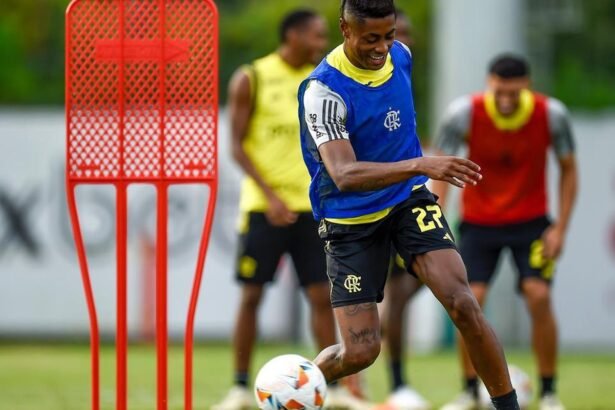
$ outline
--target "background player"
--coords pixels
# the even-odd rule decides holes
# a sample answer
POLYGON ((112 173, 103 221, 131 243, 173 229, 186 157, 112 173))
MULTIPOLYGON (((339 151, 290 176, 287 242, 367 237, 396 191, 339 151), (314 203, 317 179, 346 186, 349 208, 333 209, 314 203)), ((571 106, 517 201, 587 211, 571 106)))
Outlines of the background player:
MULTIPOLYGON (((322 242, 317 234, 317 226, 311 215, 308 195, 309 177, 302 162, 298 137, 299 127, 296 116, 297 108, 297 90, 301 81, 309 75, 327 47, 327 31, 324 19, 311 10, 298 10, 287 14, 280 26, 281 45, 276 51, 237 70, 229 86, 229 100, 233 156, 246 175, 242 185, 240 205, 240 249, 237 264, 237 278, 241 284, 241 298, 234 332, 233 343, 235 373, 234 386, 220 403, 213 406, 215 410, 251 409, 255 406, 252 391, 248 388, 250 364, 257 331, 257 312, 261 302, 265 284, 272 281, 282 255, 289 252, 311 308, 311 327, 317 345, 321 348, 335 343, 336 338, 334 320, 329 299, 329 288, 322 242)), ((361 408, 365 405, 340 388, 332 386, 325 405, 346 408, 361 408)))
MULTIPOLYGON (((404 351, 405 337, 404 325, 406 321, 406 308, 410 299, 421 288, 422 284, 417 278, 409 274, 403 259, 394 252, 391 261, 389 275, 385 288, 385 297, 382 313, 382 322, 384 341, 387 350, 391 377, 390 394, 387 400, 387 405, 396 410, 421 410, 430 408, 429 404, 410 384, 406 376, 404 366, 404 351)), ((408 16, 402 11, 397 8, 395 39, 412 49, 414 42, 411 22, 408 16)))
MULTIPOLYGON (((510 248, 519 274, 518 287, 526 301, 532 324, 532 343, 541 379, 541 410, 559 410, 563 408, 555 393, 557 342, 556 323, 552 308, 550 287, 554 272, 554 260, 558 258, 562 250, 577 190, 577 174, 572 133, 566 109, 559 101, 530 91, 529 66, 523 58, 511 54, 495 57, 489 68, 488 89, 486 93, 463 97, 451 104, 441 127, 436 146, 443 154, 452 155, 465 143, 468 148, 469 159, 481 165, 484 178, 480 185, 468 187, 463 193, 463 211, 461 228, 460 251, 468 269, 468 275, 472 290, 481 305, 485 302, 490 281, 503 248, 510 248), (555 151, 560 169, 558 219, 552 223, 548 218, 546 184, 547 151, 551 148, 555 151)), ((477 373, 469 358, 464 341, 460 337, 459 342, 465 380, 463 394, 443 408, 447 410, 471 409, 476 407, 477 387, 477 373)), ((434 192, 440 195, 441 205, 445 202, 448 185, 438 182, 434 186, 434 192)))
POLYGON ((326 241, 327 267, 332 286, 331 298, 343 342, 323 350, 315 360, 329 381, 357 372, 373 363, 380 351, 380 326, 376 303, 382 300, 392 241, 406 263, 431 290, 444 306, 468 342, 472 359, 483 378, 497 409, 519 409, 511 384, 502 350, 469 288, 463 263, 456 250, 451 233, 433 196, 424 185, 428 178, 441 179, 461 187, 480 181, 479 167, 470 161, 452 157, 423 157, 417 136, 411 82, 412 57, 408 48, 395 41, 395 8, 392 0, 342 0, 340 25, 345 41, 330 54, 302 84, 299 93, 302 149, 311 177, 310 196, 315 217, 321 219, 320 234, 326 241))

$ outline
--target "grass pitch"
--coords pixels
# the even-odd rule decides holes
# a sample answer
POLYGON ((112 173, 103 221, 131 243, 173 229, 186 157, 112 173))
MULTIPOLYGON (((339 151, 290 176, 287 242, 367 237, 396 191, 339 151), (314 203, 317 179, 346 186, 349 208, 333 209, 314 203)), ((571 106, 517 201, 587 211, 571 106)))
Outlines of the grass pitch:
MULTIPOLYGON (((88 345, 0 345, 0 410, 86 410, 90 408, 90 366, 88 345)), ((560 361, 559 394, 569 410, 615 410, 615 353, 610 355, 588 354, 563 354, 560 361)), ((407 364, 407 373, 414 386, 430 400, 436 408, 457 394, 460 387, 460 374, 455 354, 451 351, 421 356, 411 357, 407 364)), ((224 395, 232 377, 232 359, 229 345, 198 345, 195 351, 195 385, 194 396, 195 410, 207 409, 224 395)), ((155 410, 155 372, 154 349, 148 346, 131 346, 129 352, 129 409, 134 410, 155 410)), ((182 410, 183 353, 180 347, 171 347, 169 355, 169 410, 182 410)), ((101 359, 101 401, 103 410, 114 410, 114 348, 103 347, 101 359)), ((370 398, 377 403, 386 398, 389 376, 382 356, 367 372, 367 381, 370 398)), ((297 353, 312 357, 314 352, 308 348, 285 345, 271 345, 257 347, 253 373, 266 361, 273 356, 286 353, 297 353)), ((535 373, 531 355, 527 352, 508 351, 509 362, 523 368, 535 381, 535 373)))

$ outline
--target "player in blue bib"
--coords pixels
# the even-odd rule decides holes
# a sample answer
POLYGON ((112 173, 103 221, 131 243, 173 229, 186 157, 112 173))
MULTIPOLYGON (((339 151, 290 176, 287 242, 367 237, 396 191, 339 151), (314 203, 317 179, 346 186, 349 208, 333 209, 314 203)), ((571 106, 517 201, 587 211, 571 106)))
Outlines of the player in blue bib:
POLYGON ((323 350, 315 360, 329 382, 367 368, 377 357, 380 350, 380 325, 376 303, 382 301, 392 243, 410 271, 429 287, 447 311, 463 337, 474 365, 492 397, 496 409, 519 409, 501 347, 469 288, 466 271, 447 223, 435 198, 424 185, 429 178, 445 181, 459 187, 480 182, 480 168, 471 161, 455 157, 423 157, 416 131, 416 116, 412 94, 412 55, 407 47, 395 41, 395 9, 393 0, 342 0, 340 25, 345 42, 330 53, 300 87, 299 93, 302 151, 311 177, 310 196, 314 216, 320 223, 319 234, 326 242, 327 272, 332 286, 331 298, 343 342, 323 350))

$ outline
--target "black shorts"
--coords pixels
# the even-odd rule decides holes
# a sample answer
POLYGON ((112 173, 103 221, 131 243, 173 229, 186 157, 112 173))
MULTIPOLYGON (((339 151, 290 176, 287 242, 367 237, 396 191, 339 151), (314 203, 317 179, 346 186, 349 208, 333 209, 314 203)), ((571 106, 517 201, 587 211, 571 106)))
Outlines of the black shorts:
POLYGON ((321 236, 326 242, 325 249, 327 256, 327 273, 332 284, 331 297, 332 306, 336 307, 361 303, 382 301, 391 255, 392 243, 407 266, 411 266, 414 256, 441 249, 456 248, 453 236, 434 196, 425 186, 412 193, 410 198, 394 207, 388 216, 376 222, 356 225, 342 225, 323 220, 319 230, 321 236))
POLYGON ((255 212, 248 213, 247 230, 240 238, 239 253, 236 268, 236 278, 243 283, 264 284, 274 280, 274 276, 282 256, 286 253, 290 254, 301 286, 305 287, 317 283, 327 282, 325 255, 323 249, 324 243, 319 237, 317 231, 318 225, 311 213, 300 213, 297 222, 287 227, 275 227, 270 224, 263 213, 255 212))
POLYGON ((512 252, 514 262, 518 270, 518 287, 525 278, 538 278, 550 283, 552 279, 555 265, 553 261, 545 260, 542 256, 542 243, 541 236, 550 223, 548 217, 544 216, 524 223, 495 226, 484 226, 463 222, 460 226, 460 234, 459 249, 467 269, 469 283, 489 283, 493 277, 502 249, 509 248, 512 252))

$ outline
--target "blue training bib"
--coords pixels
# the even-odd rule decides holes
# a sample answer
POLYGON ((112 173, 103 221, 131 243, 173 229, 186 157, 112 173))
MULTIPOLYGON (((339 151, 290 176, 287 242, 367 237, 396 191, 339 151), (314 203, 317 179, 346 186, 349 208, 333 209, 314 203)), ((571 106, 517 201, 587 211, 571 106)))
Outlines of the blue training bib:
POLYGON ((413 101, 411 76, 412 66, 412 57, 404 47, 396 41, 390 51, 394 68, 392 77, 380 87, 370 87, 359 83, 346 76, 323 60, 311 75, 299 87, 299 116, 301 127, 301 143, 304 160, 312 179, 310 187, 310 198, 314 215, 317 220, 324 218, 351 218, 376 212, 393 206, 409 198, 411 194, 413 186, 425 183, 428 178, 424 176, 416 176, 406 181, 376 191, 364 192, 341 192, 332 180, 320 158, 317 147, 310 134, 305 120, 303 99, 307 85, 312 80, 316 80, 326 85, 343 99, 347 109, 347 116, 345 126, 350 136, 350 140, 358 161, 379 162, 393 162, 422 157, 422 152, 416 130, 416 114, 413 101))

